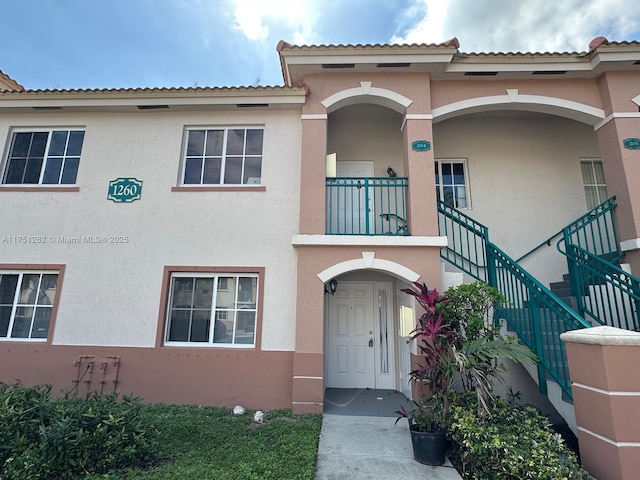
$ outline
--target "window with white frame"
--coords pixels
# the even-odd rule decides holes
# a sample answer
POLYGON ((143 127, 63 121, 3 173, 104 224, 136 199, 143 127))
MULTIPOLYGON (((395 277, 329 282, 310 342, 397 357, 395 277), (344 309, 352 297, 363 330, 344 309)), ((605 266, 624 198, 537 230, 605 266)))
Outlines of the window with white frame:
POLYGON ((263 144, 263 128, 219 128, 215 129, 187 129, 181 183, 185 185, 248 185, 261 183, 261 175, 263 144))
POLYGON ((589 209, 593 209, 608 198, 602 163, 601 158, 584 158, 580 160, 587 206, 589 209))
POLYGON ((0 271, 0 340, 46 340, 48 333, 57 289, 58 273, 49 271, 0 271))
POLYGON ((165 343, 172 345, 186 345, 255 346, 255 337, 257 317, 258 275, 249 274, 181 273, 172 273, 168 304, 165 343))
POLYGON ((17 130, 13 132, 2 179, 3 184, 14 184, 71 185, 75 184, 79 165, 85 132, 77 129, 49 129, 47 130, 17 130))
POLYGON ((468 178, 466 164, 466 160, 462 159, 458 160, 435 160, 435 180, 438 200, 442 201, 447 205, 454 208, 465 209, 470 208, 468 178))

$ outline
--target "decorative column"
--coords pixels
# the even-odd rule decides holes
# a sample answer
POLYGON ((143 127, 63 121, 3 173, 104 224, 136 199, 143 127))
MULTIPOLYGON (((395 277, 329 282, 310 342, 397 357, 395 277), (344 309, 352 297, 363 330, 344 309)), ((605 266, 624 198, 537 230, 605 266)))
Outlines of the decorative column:
POLYGON ((431 115, 413 114, 407 113, 405 119, 403 134, 405 173, 409 178, 408 197, 407 206, 410 230, 411 234, 415 236, 438 236, 434 157, 433 148, 433 135, 431 115), (423 141, 429 142, 429 148, 425 149, 423 144, 414 146, 414 142, 421 142, 423 141))
POLYGON ((565 342, 571 379, 581 458, 584 468, 598 479, 617 480, 637 478, 640 471, 640 389, 640 377, 637 372, 640 361, 640 333, 604 326, 565 332, 560 338, 565 342))
POLYGON ((640 277, 640 180, 640 149, 636 148, 635 142, 630 140, 640 138, 640 114, 638 110, 640 103, 640 74, 633 72, 608 72, 599 79, 598 83, 603 104, 607 117, 601 126, 595 126, 609 195, 616 195, 618 207, 615 212, 618 233, 622 248, 626 253, 624 261, 630 264, 632 274, 640 277))
MULTIPOLYGON (((324 323, 323 294, 323 283, 318 279, 313 260, 317 253, 313 248, 298 248, 295 349, 293 358, 292 409, 294 413, 323 413, 324 383, 323 328, 324 323)), ((325 164, 327 133, 327 114, 302 114, 302 136, 299 234, 325 234, 325 164)))

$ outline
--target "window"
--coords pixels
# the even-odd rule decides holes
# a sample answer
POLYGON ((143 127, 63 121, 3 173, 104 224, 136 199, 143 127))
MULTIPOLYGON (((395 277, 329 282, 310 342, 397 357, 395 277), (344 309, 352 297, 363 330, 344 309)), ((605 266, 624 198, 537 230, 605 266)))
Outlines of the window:
POLYGON ((6 164, 2 184, 33 184, 64 185, 75 184, 85 132, 81 130, 39 130, 37 131, 17 131, 13 132, 10 149, 6 160, 6 164))
POLYGON ((258 292, 258 275, 253 274, 205 273, 173 273, 170 283, 165 340, 166 344, 188 345, 255 346, 256 340, 257 306, 258 292))
POLYGON ((227 128, 225 129, 191 129, 186 131, 186 143, 182 179, 182 185, 226 185, 261 184, 262 151, 263 147, 263 128, 227 128))
POLYGON ((588 209, 593 209, 608 198, 602 163, 601 159, 597 158, 591 159, 581 159, 581 166, 587 205, 588 209))
POLYGON ((469 190, 467 182, 466 165, 466 160, 439 160, 435 162, 435 180, 437 192, 437 198, 442 201, 447 205, 454 208, 465 209, 470 208, 469 196, 468 194, 469 190))
POLYGON ((58 278, 58 272, 38 272, 0 271, 0 339, 15 340, 45 340, 47 337, 57 290, 58 278))

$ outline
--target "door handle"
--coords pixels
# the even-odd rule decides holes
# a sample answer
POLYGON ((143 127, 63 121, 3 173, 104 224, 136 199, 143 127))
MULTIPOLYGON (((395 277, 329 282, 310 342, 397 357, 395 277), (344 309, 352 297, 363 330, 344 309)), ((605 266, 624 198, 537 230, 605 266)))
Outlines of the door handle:
POLYGON ((372 337, 369 341, 368 346, 372 348, 373 346, 374 341, 372 337))

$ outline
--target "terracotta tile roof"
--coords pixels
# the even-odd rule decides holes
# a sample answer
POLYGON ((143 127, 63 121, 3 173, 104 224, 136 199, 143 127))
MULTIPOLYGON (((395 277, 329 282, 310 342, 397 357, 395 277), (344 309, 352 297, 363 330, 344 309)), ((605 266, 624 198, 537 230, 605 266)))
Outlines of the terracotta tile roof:
MULTIPOLYGON (((16 81, 6 74, 0 70, 0 80, 4 80, 4 83, 8 83, 11 87, 12 85, 14 89, 9 91, 23 91, 24 87, 16 81)), ((0 93, 4 90, 0 89, 0 93)))
POLYGON ((446 42, 426 44, 425 43, 399 44, 328 44, 306 45, 295 45, 282 41, 278 45, 277 51, 280 51, 285 49, 292 50, 303 50, 307 51, 314 50, 334 50, 357 49, 361 49, 396 50, 422 48, 433 48, 454 47, 458 48, 457 39, 454 38, 446 42))
MULTIPOLYGON (((294 45, 282 40, 278 43, 277 50, 279 52, 285 49, 290 50, 312 51, 315 50, 342 50, 351 49, 362 50, 366 49, 371 50, 409 50, 419 48, 432 48, 455 47, 459 49, 459 40, 454 36, 451 40, 440 43, 387 44, 330 44, 308 45, 294 45)), ((523 57, 540 56, 567 57, 584 56, 588 54, 588 51, 574 51, 552 52, 548 51, 540 52, 518 52, 510 51, 506 52, 498 51, 493 52, 458 52, 458 55, 479 57, 502 56, 516 56, 523 57)), ((590 46, 596 42, 594 49, 602 45, 619 46, 640 45, 640 41, 609 41, 604 37, 596 37, 590 44, 590 46)))
POLYGON ((631 41, 609 41, 604 37, 596 37, 590 42, 588 51, 576 52, 578 51, 551 52, 547 51, 541 52, 515 52, 511 51, 507 52, 459 52, 459 55, 479 57, 486 57, 493 56, 498 57, 502 56, 519 57, 530 57, 534 56, 553 57, 576 57, 587 56, 593 50, 602 46, 640 46, 640 41, 633 40, 631 41))
POLYGON ((238 86, 236 87, 149 87, 127 88, 101 88, 79 89, 24 89, 20 91, 15 90, 11 91, 0 91, 0 95, 11 94, 11 95, 54 94, 74 94, 78 93, 93 94, 107 93, 111 94, 115 93, 126 94, 151 93, 160 93, 164 94, 171 93, 183 94, 192 93, 198 94, 213 93, 244 93, 251 92, 260 93, 283 92, 289 91, 294 92, 301 90, 297 87, 275 86, 238 86))

